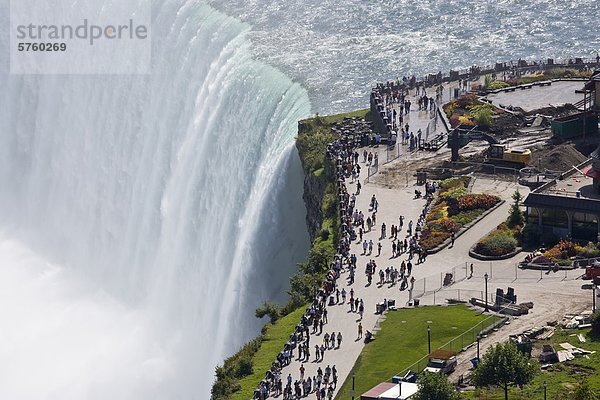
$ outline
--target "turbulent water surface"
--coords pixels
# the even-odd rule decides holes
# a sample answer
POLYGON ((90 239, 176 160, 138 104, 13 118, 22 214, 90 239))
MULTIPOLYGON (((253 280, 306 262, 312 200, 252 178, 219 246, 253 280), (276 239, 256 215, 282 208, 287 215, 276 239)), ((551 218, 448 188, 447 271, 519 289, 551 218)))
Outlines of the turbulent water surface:
POLYGON ((378 81, 392 79, 410 74, 425 74, 453 68, 467 67, 476 63, 482 65, 499 61, 553 57, 595 56, 600 49, 600 38, 597 34, 595 16, 600 14, 600 3, 596 0, 567 1, 553 0, 484 0, 480 1, 460 0, 380 0, 376 1, 358 0, 337 1, 333 0, 210 0, 211 4, 254 25, 251 37, 259 57, 281 68, 308 88, 316 111, 323 113, 341 112, 357 108, 366 108, 370 86, 378 81))
POLYGON ((208 399, 215 365, 258 331, 260 322, 253 317, 253 309, 264 299, 283 300, 287 278, 308 247, 307 235, 303 227, 302 175, 292 146, 298 120, 313 110, 325 113, 365 106, 369 87, 376 80, 498 60, 583 55, 595 56, 600 40, 593 30, 600 6, 597 1, 450 1, 210 0, 210 6, 199 0, 155 0, 152 4, 152 74, 147 76, 11 76, 8 72, 7 48, 8 0, 0 0, 0 51, 0 306, 0 399, 190 399, 208 399))

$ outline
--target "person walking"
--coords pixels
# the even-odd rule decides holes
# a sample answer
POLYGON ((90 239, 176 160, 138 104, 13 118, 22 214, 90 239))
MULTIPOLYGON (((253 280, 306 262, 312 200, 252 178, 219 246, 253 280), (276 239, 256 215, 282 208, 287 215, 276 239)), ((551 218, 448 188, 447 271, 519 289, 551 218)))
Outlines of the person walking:
MULTIPOLYGON (((361 322, 359 322, 358 325, 358 339, 361 339, 363 335, 363 328, 361 322)), ((290 377, 291 379, 291 374, 290 377)))

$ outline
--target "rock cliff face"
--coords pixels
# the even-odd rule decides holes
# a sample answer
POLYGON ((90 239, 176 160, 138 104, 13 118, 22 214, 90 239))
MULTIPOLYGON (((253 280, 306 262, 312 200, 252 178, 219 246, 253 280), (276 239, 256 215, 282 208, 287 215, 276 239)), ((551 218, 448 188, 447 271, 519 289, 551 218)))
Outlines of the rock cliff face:
MULTIPOLYGON (((322 205, 327 185, 325 174, 318 175, 313 172, 308 171, 306 167, 306 161, 305 156, 298 145, 297 147, 304 171, 304 187, 303 198, 307 212, 306 217, 306 222, 311 242, 312 243, 320 231, 323 221, 323 216, 322 205)), ((299 135, 304 134, 308 134, 309 129, 301 120, 298 124, 298 129, 299 135)))
POLYGON ((312 173, 310 173, 304 177, 304 188, 303 199, 307 210, 306 221, 311 243, 314 241, 321 228, 323 221, 322 203, 326 187, 326 182, 321 178, 312 173))

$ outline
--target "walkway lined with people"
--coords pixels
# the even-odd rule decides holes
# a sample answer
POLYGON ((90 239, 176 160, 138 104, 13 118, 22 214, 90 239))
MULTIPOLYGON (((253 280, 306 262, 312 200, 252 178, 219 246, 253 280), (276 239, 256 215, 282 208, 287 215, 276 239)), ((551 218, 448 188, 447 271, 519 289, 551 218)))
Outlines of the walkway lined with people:
MULTIPOLYGON (((341 382, 349 375, 364 345, 364 337, 372 333, 381 315, 376 313, 377 304, 403 306, 408 302, 413 282, 451 268, 457 264, 449 264, 449 259, 465 260, 472 242, 467 243, 462 237, 457 238, 453 247, 430 257, 418 244, 418 237, 424 224, 428 207, 436 190, 435 182, 418 188, 421 192, 418 197, 414 186, 392 189, 370 184, 361 185, 360 181, 366 177, 366 173, 357 174, 357 167, 366 172, 369 162, 369 152, 373 151, 372 147, 354 148, 355 138, 344 137, 328 147, 328 156, 336 162, 338 178, 342 232, 338 253, 332 263, 325 283, 314 302, 308 308, 290 341, 283 350, 264 384, 259 387, 260 392, 285 399, 314 398, 319 400, 334 398, 341 382)), ((429 119, 429 111, 409 110, 411 122, 416 125, 429 119)), ((489 189, 508 200, 514 191, 514 186, 499 185, 489 189)), ((473 234, 482 236, 495 227, 479 224, 473 230, 473 234)), ((505 219, 506 210, 502 208, 489 215, 503 213, 505 219)))
MULTIPOLYGON (((384 202, 374 194, 365 194, 360 182, 365 177, 368 166, 378 162, 375 147, 355 148, 355 138, 343 137, 328 147, 328 156, 335 161, 338 179, 342 234, 337 255, 333 261, 325 283, 318 296, 307 310, 290 341, 280 355, 266 382, 258 390, 264 394, 281 395, 284 399, 301 398, 309 395, 319 399, 333 398, 338 388, 338 376, 345 379, 364 345, 363 335, 371 334, 379 316, 374 313, 376 304, 388 299, 404 304, 407 300, 410 282, 414 280, 414 271, 426 258, 426 254, 418 245, 419 230, 423 226, 428 205, 436 185, 429 185, 421 197, 413 199, 414 195, 407 190, 395 199, 388 199, 386 193, 384 202), (386 220, 381 220, 382 210, 386 210, 386 220), (393 219, 388 219, 389 214, 394 214, 393 219)), ((405 132, 410 132, 409 121, 417 127, 428 123, 431 117, 430 111, 408 108, 402 111, 405 132)), ((399 146, 409 146, 411 134, 399 146)), ((407 96, 405 101, 415 101, 414 97, 407 96)))

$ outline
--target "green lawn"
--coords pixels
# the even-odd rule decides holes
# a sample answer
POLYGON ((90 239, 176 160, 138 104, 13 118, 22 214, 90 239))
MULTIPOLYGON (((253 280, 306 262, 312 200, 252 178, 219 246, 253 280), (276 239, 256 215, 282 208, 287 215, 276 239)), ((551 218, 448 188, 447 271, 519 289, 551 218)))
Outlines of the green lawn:
MULTIPOLYGON (((417 361, 427 355, 427 321, 431 321, 431 346, 433 351, 482 322, 486 317, 462 305, 443 307, 435 306, 410 309, 401 309, 386 314, 387 318, 381 325, 382 330, 376 334, 376 340, 365 346, 354 367, 355 377, 355 397, 359 398, 361 394, 384 381, 390 381, 391 377, 397 374, 417 361)), ((351 393, 352 379, 349 375, 335 399, 351 399, 351 393)), ((463 336, 458 342, 466 346, 472 342, 472 334, 463 336)), ((496 319, 487 319, 485 326, 491 324, 496 319)))
MULTIPOLYGON (((600 392, 600 338, 590 336, 590 329, 585 330, 557 330, 555 334, 550 340, 537 342, 535 346, 540 347, 544 344, 552 344, 556 350, 563 350, 558 344, 567 342, 577 347, 587 350, 597 352, 586 357, 578 357, 571 361, 553 364, 547 371, 540 371, 536 376, 531 384, 525 386, 523 390, 512 389, 509 394, 509 399, 522 399, 543 400, 543 382, 547 381, 547 400, 570 398, 564 391, 572 390, 577 383, 587 379, 592 389, 600 392), (569 335, 581 333, 588 340, 584 343, 579 342, 578 337, 569 335)), ((482 390, 479 394, 473 391, 463 393, 463 399, 475 399, 504 400, 503 391, 491 388, 487 390, 482 390)))
POLYGON ((231 400, 247 400, 251 398, 255 389, 260 381, 263 379, 265 374, 278 354, 283 348, 284 343, 288 340, 295 327, 299 322, 306 308, 303 306, 290 314, 280 319, 274 325, 266 324, 266 330, 267 330, 260 348, 253 358, 253 374, 245 377, 240 380, 241 390, 233 394, 231 400))

